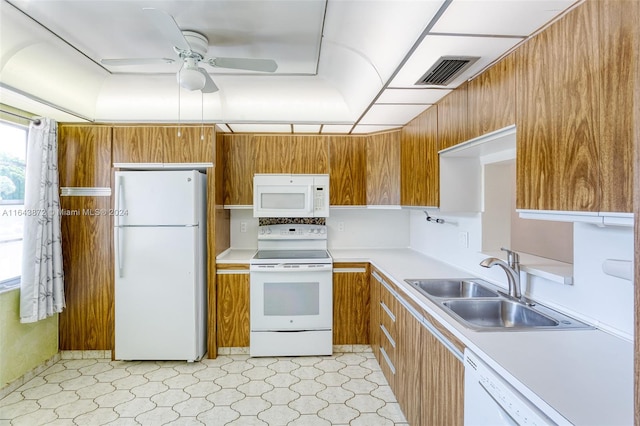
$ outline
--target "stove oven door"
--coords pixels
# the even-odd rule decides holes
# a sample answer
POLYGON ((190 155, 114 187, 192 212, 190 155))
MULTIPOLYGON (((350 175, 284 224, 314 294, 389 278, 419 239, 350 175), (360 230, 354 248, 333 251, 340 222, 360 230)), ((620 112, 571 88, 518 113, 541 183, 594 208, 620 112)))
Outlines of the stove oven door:
POLYGON ((250 278, 250 317, 251 331, 287 331, 310 330, 332 330, 332 264, 280 264, 278 265, 251 265, 250 278))

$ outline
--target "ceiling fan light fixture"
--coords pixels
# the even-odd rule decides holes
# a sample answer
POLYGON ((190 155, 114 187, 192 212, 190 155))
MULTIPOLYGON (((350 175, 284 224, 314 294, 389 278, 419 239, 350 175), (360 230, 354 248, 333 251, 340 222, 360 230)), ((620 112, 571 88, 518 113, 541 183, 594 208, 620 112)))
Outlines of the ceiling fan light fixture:
POLYGON ((199 90, 203 89, 206 83, 206 78, 198 68, 197 63, 191 63, 188 59, 183 67, 178 73, 178 82, 180 86, 188 90, 199 90))

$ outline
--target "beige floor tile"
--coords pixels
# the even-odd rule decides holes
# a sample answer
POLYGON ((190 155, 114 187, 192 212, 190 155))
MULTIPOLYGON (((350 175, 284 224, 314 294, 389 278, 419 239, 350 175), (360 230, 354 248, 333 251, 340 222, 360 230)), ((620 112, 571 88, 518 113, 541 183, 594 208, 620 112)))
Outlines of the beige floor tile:
POLYGON ((368 348, 355 345, 349 349, 359 352, 337 353, 333 356, 264 358, 250 358, 247 354, 221 355, 217 359, 188 363, 181 361, 131 362, 94 359, 80 358, 73 353, 67 353, 64 358, 57 358, 54 364, 39 369, 40 373, 0 400, 0 426, 22 424, 55 426, 78 425, 196 425, 216 426, 237 425, 299 426, 332 425, 405 425, 406 421, 372 353, 368 348))

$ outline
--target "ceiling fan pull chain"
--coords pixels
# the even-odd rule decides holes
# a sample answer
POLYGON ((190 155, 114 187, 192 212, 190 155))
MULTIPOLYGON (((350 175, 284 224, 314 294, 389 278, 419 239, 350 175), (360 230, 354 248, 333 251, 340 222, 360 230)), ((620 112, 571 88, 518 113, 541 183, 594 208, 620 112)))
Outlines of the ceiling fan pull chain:
POLYGON ((181 114, 180 116, 181 100, 180 87, 178 84, 178 128, 177 135, 179 139, 181 136, 181 114))
POLYGON ((200 94, 201 92, 201 141, 204 141, 204 98, 204 94, 201 90, 200 94))

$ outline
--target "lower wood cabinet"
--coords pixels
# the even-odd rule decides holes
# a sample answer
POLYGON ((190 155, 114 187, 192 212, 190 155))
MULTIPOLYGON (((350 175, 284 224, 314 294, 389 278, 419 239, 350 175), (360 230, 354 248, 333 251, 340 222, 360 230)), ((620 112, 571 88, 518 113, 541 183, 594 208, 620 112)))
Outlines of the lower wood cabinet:
POLYGON ((372 268, 370 283, 371 305, 371 342, 374 353, 383 373, 395 395, 409 425, 463 425, 463 401, 464 367, 462 361, 440 339, 445 338, 449 346, 462 353, 464 346, 449 332, 418 306, 408 299, 402 298, 400 289, 377 269, 372 268), (438 338, 433 330, 437 330, 438 338))
POLYGON ((216 280, 216 295, 217 311, 216 315, 217 335, 217 347, 249 347, 250 320, 249 293, 250 288, 249 265, 229 264, 221 265, 220 263, 217 267, 216 280))
POLYGON ((369 324, 370 320, 369 305, 370 297, 368 263, 335 263, 333 275, 333 345, 369 344, 369 324))

